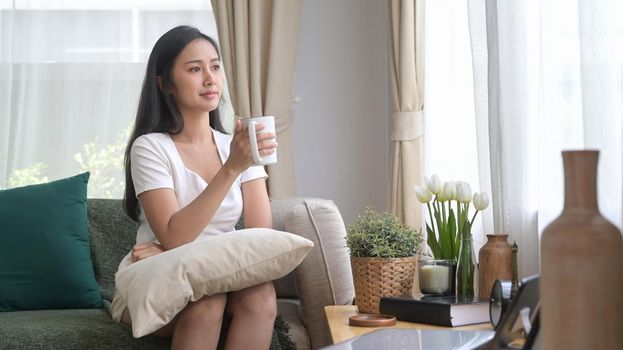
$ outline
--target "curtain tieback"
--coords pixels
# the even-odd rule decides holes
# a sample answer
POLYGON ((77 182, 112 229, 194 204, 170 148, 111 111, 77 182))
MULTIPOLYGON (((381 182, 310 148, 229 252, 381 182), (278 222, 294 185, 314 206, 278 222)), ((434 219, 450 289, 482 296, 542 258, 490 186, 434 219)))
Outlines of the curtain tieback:
POLYGON ((410 141, 422 136, 423 134, 422 111, 417 111, 413 112, 392 112, 392 120, 391 141, 410 141))

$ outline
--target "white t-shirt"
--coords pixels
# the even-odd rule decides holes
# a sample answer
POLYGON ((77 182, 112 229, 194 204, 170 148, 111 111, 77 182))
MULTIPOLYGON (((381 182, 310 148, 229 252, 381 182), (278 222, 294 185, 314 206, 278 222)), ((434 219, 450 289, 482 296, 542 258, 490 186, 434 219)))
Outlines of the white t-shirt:
MULTIPOLYGON (((131 162, 131 172, 135 191, 137 196, 145 191, 162 188, 169 188, 173 189, 180 208, 184 207, 197 197, 208 185, 201 176, 186 168, 170 136, 164 133, 152 133, 138 137, 133 143, 130 154, 131 162)), ((262 166, 251 166, 237 178, 210 222, 203 230, 198 238, 207 235, 216 235, 234 230, 235 225, 240 219, 243 207, 241 187, 242 183, 259 178, 266 178, 267 174, 262 166)), ((142 206, 139 201, 139 218, 140 226, 137 233, 136 243, 158 242, 145 216, 142 206)), ((213 130, 214 141, 222 164, 228 159, 232 136, 213 130)))

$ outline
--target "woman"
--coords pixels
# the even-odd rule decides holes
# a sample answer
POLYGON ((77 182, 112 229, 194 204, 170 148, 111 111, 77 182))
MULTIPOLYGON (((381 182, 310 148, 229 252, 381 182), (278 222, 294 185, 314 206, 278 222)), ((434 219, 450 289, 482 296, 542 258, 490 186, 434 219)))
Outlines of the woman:
MULTIPOLYGON (((251 167, 252 159, 247 131, 237 120, 233 137, 225 133, 219 118, 218 107, 223 85, 223 77, 218 50, 215 41, 192 27, 182 26, 168 31, 156 43, 149 57, 133 133, 129 141, 125 157, 126 185, 124 205, 127 214, 141 223, 137 236, 137 243, 132 252, 134 262, 207 236, 232 231, 241 214, 246 227, 272 227, 271 211, 265 184, 266 173, 262 167, 251 167)), ((239 291, 205 297, 189 304, 168 324, 152 334, 163 336, 172 336, 172 349, 216 348, 223 319, 231 319, 225 345, 226 349, 269 349, 276 312, 276 299, 273 284, 269 282, 239 291)), ((273 140, 275 134, 258 132, 257 142, 261 155, 266 156, 275 152, 277 145, 273 140)), ((125 309, 120 318, 123 323, 132 324, 126 308, 115 298, 112 311, 125 309)))

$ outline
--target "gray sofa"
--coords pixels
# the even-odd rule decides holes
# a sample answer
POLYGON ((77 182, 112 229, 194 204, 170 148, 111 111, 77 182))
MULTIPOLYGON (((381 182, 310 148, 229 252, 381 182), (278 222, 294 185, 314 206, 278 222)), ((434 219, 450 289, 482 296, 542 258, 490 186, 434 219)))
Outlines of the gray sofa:
MULTIPOLYGON (((151 336, 134 339, 128 327, 112 321, 108 311, 114 292, 114 277, 118 264, 134 243, 137 225, 123 213, 120 200, 98 199, 88 199, 88 214, 91 251, 95 274, 104 302, 104 309, 48 310, 0 312, 0 349, 165 349, 170 347, 170 340, 151 336)), ((295 271, 274 283, 277 291, 279 313, 289 326, 289 335, 298 350, 315 349, 330 344, 331 340, 324 313, 324 305, 352 304, 354 294, 349 257, 344 242, 345 230, 340 213, 332 201, 307 198, 271 199, 275 229, 288 231, 305 237, 313 241, 315 246, 295 271)), ((284 348, 275 333, 271 349, 284 348)))

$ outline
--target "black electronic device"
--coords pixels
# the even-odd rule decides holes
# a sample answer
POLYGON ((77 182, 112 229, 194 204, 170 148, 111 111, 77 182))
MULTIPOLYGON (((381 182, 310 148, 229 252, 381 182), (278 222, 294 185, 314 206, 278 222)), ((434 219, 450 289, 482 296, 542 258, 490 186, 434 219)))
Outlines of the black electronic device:
POLYGON ((490 298, 489 307, 489 311, 490 321, 495 329, 500 322, 504 314, 508 309, 511 299, 512 281, 508 280, 504 280, 496 279, 492 287, 490 298))
POLYGON ((534 348, 539 348, 534 344, 538 344, 539 318, 540 305, 539 292, 539 276, 532 276, 522 280, 517 296, 511 300, 507 310, 501 314, 500 320, 495 332, 493 339, 475 349, 479 350, 495 350, 518 349, 528 350, 534 348))

